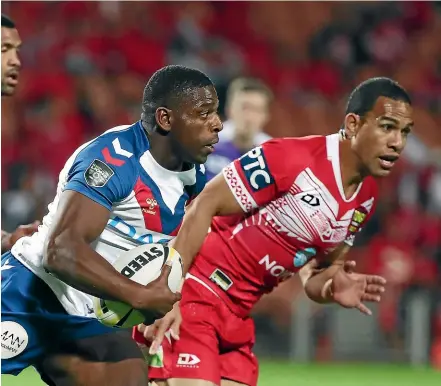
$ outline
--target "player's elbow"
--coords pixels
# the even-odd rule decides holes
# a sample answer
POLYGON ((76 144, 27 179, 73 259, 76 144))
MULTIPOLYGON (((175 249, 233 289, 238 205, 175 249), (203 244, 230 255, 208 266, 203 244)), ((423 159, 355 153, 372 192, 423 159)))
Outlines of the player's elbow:
POLYGON ((69 262, 74 254, 75 248, 74 237, 66 232, 62 232, 64 233, 50 235, 47 240, 45 245, 43 259, 43 265, 45 270, 57 276, 60 275, 64 276, 64 272, 72 265, 69 262))

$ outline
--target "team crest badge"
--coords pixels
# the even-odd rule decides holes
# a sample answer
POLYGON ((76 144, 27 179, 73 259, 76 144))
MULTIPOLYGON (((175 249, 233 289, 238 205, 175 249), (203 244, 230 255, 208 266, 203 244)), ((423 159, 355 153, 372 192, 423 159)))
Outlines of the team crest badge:
POLYGON ((114 174, 113 170, 109 166, 103 162, 97 159, 95 159, 87 169, 84 174, 85 180, 88 185, 92 187, 102 187, 106 185, 106 184, 114 174))
POLYGON ((348 231, 349 234, 353 234, 357 233, 360 229, 365 220, 367 215, 367 211, 364 207, 360 207, 356 209, 355 209, 349 226, 348 231))

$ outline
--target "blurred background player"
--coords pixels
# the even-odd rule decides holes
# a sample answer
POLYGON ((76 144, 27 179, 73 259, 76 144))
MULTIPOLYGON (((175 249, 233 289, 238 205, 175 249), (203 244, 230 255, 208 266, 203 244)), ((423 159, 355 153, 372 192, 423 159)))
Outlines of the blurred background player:
POLYGON ((225 104, 226 122, 224 122, 224 128, 220 134, 220 142, 216 148, 216 152, 208 159, 206 164, 207 180, 209 180, 219 173, 222 169, 232 161, 244 154, 255 146, 257 146, 270 139, 271 137, 263 131, 270 118, 270 107, 273 97, 271 90, 260 80, 253 78, 237 78, 228 86, 225 104))
POLYGON ((348 308, 356 308, 370 316, 371 312, 362 301, 379 301, 386 282, 382 277, 347 273, 344 262, 355 237, 374 212, 377 198, 377 185, 375 179, 388 176, 405 147, 407 138, 413 127, 412 109, 409 95, 399 84, 388 78, 371 78, 355 88, 349 98, 342 130, 334 135, 275 139, 255 148, 229 165, 208 185, 189 210, 173 246, 181 254, 185 267, 190 269, 183 286, 180 307, 182 318, 178 340, 172 344, 167 340, 163 341, 164 368, 151 365, 149 375, 152 379, 168 378, 171 386, 257 385, 258 365, 252 350, 255 339, 251 310, 261 297, 298 272, 308 298, 319 303, 334 302, 348 308))
POLYGON ((15 244, 10 252, 2 256, 2 327, 25 341, 18 350, 11 344, 3 347, 2 373, 17 375, 28 366, 41 367, 41 363, 50 355, 71 354, 57 363, 56 357, 54 367, 68 372, 59 380, 42 370, 44 379, 59 385, 74 382, 81 384, 145 385, 147 381, 141 353, 129 335, 115 334, 115 330, 100 324, 93 315, 92 295, 106 299, 117 299, 141 310, 153 310, 161 314, 168 312, 179 297, 168 289, 167 278, 171 267, 165 267, 159 279, 145 287, 134 282, 115 271, 111 263, 120 252, 144 243, 166 241, 176 234, 183 217, 186 203, 195 197, 205 185, 205 177, 202 166, 218 141, 218 132, 223 128, 218 113, 218 98, 211 80, 200 71, 180 66, 167 66, 155 72, 146 85, 143 97, 141 119, 134 124, 115 127, 80 147, 69 159, 61 172, 57 194, 38 232, 31 237, 22 238, 15 244), (81 373, 76 362, 82 359, 99 363, 81 373), (151 200, 158 204, 151 209, 151 200))
MULTIPOLYGON (((7 16, 3 14, 1 16, 1 42, 2 46, 1 63, 1 96, 5 97, 13 95, 18 84, 21 65, 18 53, 21 45, 21 40, 17 29, 14 22, 7 16)), ((34 233, 38 229, 39 222, 35 222, 32 224, 19 226, 16 230, 11 233, 1 230, 1 253, 3 253, 11 248, 14 243, 21 237, 34 233)))

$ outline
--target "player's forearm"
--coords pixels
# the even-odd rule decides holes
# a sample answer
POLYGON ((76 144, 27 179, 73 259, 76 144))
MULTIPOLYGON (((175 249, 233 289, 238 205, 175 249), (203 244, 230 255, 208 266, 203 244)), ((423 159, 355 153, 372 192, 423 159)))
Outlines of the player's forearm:
POLYGON ((329 303, 333 301, 331 285, 332 285, 332 279, 337 271, 341 266, 339 265, 332 265, 331 267, 327 268, 320 272, 313 272, 307 280, 303 283, 305 292, 308 297, 315 302, 323 304, 325 303, 329 303))
POLYGON ((11 234, 5 231, 1 230, 1 252, 2 254, 7 251, 11 248, 11 241, 10 243, 11 238, 11 234))
POLYGON ((144 287, 131 280, 126 278, 113 268, 113 266, 97 253, 87 244, 81 241, 74 242, 66 236, 61 236, 49 239, 45 253, 44 264, 47 271, 74 288, 97 297, 109 300, 118 300, 135 306, 137 295, 144 287))
POLYGON ((170 245, 178 251, 182 258, 184 271, 184 276, 190 267, 195 257, 202 245, 209 229, 212 219, 215 214, 215 208, 206 201, 197 199, 191 206, 191 207, 186 214, 181 228, 177 236, 170 245))

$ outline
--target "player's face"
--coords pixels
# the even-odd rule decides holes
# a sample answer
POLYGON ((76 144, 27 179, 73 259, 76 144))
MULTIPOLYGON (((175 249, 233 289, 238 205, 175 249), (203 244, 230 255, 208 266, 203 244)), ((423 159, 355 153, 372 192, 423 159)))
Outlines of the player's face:
POLYGON ((377 177, 381 177, 389 175, 405 146, 407 141, 407 138, 413 127, 412 111, 412 107, 408 104, 402 101, 398 101, 383 97, 379 97, 371 112, 367 113, 364 119, 360 120, 352 138, 352 146, 357 155, 360 159, 364 169, 365 173, 377 177))
POLYGON ((233 94, 232 98, 229 102, 228 114, 228 118, 233 121, 237 135, 241 137, 252 138, 258 133, 262 131, 269 118, 269 101, 267 95, 261 92, 255 91, 241 91, 233 94))
POLYGON ((212 86, 197 89, 189 93, 185 101, 173 112, 172 119, 172 126, 170 134, 175 145, 175 149, 180 155, 183 161, 194 163, 205 163, 208 157, 214 150, 214 146, 218 141, 218 134, 222 129, 222 123, 218 113, 219 102, 215 88, 212 86))
POLYGON ((21 41, 17 30, 9 28, 1 27, 1 42, 2 46, 1 63, 1 96, 9 96, 13 94, 18 83, 19 72, 21 64, 18 56, 18 52, 21 44, 21 41))

